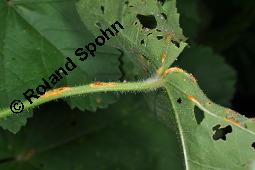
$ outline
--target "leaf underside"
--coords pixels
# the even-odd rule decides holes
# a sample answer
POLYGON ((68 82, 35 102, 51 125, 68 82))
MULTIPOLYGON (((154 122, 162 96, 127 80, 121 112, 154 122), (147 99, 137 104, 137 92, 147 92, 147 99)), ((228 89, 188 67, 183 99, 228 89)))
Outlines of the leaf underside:
POLYGON ((171 102, 171 107, 175 115, 176 120, 180 137, 182 141, 182 146, 185 157, 185 164, 187 169, 245 169, 249 169, 255 158, 255 151, 253 144, 255 141, 255 125, 254 121, 243 116, 231 110, 215 104, 208 99, 200 89, 197 84, 188 74, 180 73, 173 73, 166 78, 166 89, 171 102))
MULTIPOLYGON (((15 99, 20 99, 24 100, 23 93, 29 89, 35 89, 38 85, 43 84, 42 78, 48 79, 59 67, 63 67, 66 62, 66 57, 70 57, 79 66, 75 70, 61 80, 56 87, 69 86, 76 86, 94 81, 117 81, 121 76, 119 68, 119 58, 120 54, 117 50, 107 47, 102 48, 98 50, 95 58, 89 58, 84 62, 80 62, 74 55, 75 49, 81 47, 94 40, 93 36, 83 25, 80 21, 74 5, 74 1, 67 1, 63 0, 57 1, 50 1, 45 0, 38 2, 37 0, 23 1, 17 1, 13 0, 8 3, 5 1, 0 1, 0 18, 1 22, 0 29, 0 64, 1 68, 0 81, 0 108, 9 108, 10 103, 15 99)), ((107 105, 115 102, 117 97, 112 94, 103 94, 101 95, 96 94, 80 97, 75 97, 67 100, 72 108, 78 108, 82 110, 89 110, 94 111, 98 108, 105 108, 107 105)), ((0 122, 0 126, 15 133, 19 131, 21 127, 26 124, 26 119, 32 116, 32 111, 28 112, 24 112, 19 116, 10 116, 5 120, 0 122)))
MULTIPOLYGON (((182 147, 184 158, 184 164, 187 169, 249 169, 255 159, 255 152, 253 147, 255 131, 255 125, 253 121, 242 116, 241 115, 223 107, 217 105, 210 101, 199 88, 194 77, 183 71, 178 70, 171 73, 165 78, 165 87, 170 100, 168 110, 175 115, 176 129, 180 136, 180 144, 182 147)), ((159 1, 129 1, 128 5, 123 1, 118 1, 113 0, 105 1, 93 1, 93 2, 82 0, 77 5, 78 11, 83 21, 94 34, 98 35, 98 23, 104 29, 117 20, 121 22, 126 29, 120 32, 118 42, 111 41, 112 46, 117 46, 127 53, 139 57, 142 53, 156 69, 160 68, 162 63, 160 54, 165 51, 167 55, 166 67, 170 66, 182 50, 185 45, 182 41, 183 39, 182 33, 178 23, 178 16, 175 6, 175 1, 166 1, 163 6, 159 1), (143 16, 154 15, 158 25, 153 29, 145 29, 143 24, 137 15, 145 15, 143 16), (172 41, 168 42, 164 38, 160 40, 157 39, 158 32, 156 30, 164 27, 166 32, 172 31, 173 39, 180 43, 179 49, 172 41), (162 13, 167 13, 167 19, 160 17, 162 13), (105 7, 102 13, 100 7, 105 7), (141 40, 144 40, 145 44, 141 44, 141 40), (173 13, 166 12, 165 9, 173 13)), ((173 116, 163 115, 159 111, 158 115, 167 123, 172 123, 169 119, 173 116)))
MULTIPOLYGON (((0 164, 1 170, 19 167, 26 169, 108 169, 169 169, 169 166, 173 169, 228 169, 232 170, 251 169, 255 159, 255 125, 252 119, 248 119, 230 110, 217 105, 210 101, 200 89, 194 77, 179 69, 175 69, 163 78, 164 84, 164 90, 159 92, 160 96, 154 102, 155 106, 152 114, 142 99, 125 98, 103 113, 71 114, 70 109, 65 116, 55 115, 59 111, 51 111, 43 117, 39 117, 15 137, 7 132, 1 132, 0 145, 3 149, 0 153, 0 160, 12 160, 5 164, 0 164), (164 126, 152 117, 153 112, 168 126, 164 126), (49 124, 49 120, 54 121, 62 121, 57 125, 49 124), (70 150, 62 149, 66 144, 70 144, 70 150), (51 127, 39 127, 48 123, 51 127), (70 159, 71 153, 80 153, 75 155, 70 159), (65 159, 67 164, 62 164, 65 159)), ((117 48, 124 52, 125 57, 129 59, 135 65, 145 66, 145 77, 150 76, 162 66, 162 55, 165 51, 167 57, 164 66, 164 70, 172 65, 186 45, 185 38, 179 25, 179 16, 177 12, 175 0, 159 1, 143 1, 131 0, 127 1, 111 0, 104 1, 98 0, 93 1, 83 0, 79 1, 77 5, 78 12, 83 22, 93 35, 89 33, 81 24, 72 1, 55 1, 38 3, 34 0, 10 4, 0 1, 0 17, 1 21, 0 34, 0 65, 3 69, 0 79, 1 83, 0 90, 0 108, 7 107, 14 96, 19 97, 27 88, 37 86, 41 77, 46 77, 65 62, 65 57, 73 55, 72 51, 78 47, 82 47, 100 33, 99 28, 106 29, 117 20, 126 28, 120 32, 118 36, 106 43, 112 47, 103 47, 99 49, 96 57, 80 64, 79 69, 71 76, 62 81, 59 86, 71 86, 88 83, 95 80, 116 80, 120 78, 119 63, 120 54, 117 48), (148 25, 143 19, 148 17, 154 21, 154 25, 148 25), (94 68, 102 68, 101 72, 94 68), (22 68, 25 63, 28 67, 22 68)), ((116 101, 114 96, 106 94, 105 98, 100 94, 82 98, 72 98, 67 100, 72 108, 77 107, 81 109, 93 110, 104 107, 116 101)), ((31 116, 31 112, 25 113, 20 117, 13 116, 0 123, 1 126, 13 132, 17 132, 26 122, 26 118, 31 116)))

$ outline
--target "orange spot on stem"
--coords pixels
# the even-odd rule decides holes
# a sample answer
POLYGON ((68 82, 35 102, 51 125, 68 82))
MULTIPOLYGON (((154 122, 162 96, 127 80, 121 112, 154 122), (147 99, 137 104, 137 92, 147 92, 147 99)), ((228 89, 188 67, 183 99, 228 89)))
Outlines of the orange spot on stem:
POLYGON ((161 55, 161 61, 163 65, 166 63, 166 59, 167 55, 165 50, 164 50, 161 55))
POLYGON ((116 85, 116 83, 112 82, 106 82, 108 83, 104 82, 93 82, 95 83, 91 83, 89 86, 93 88, 109 87, 115 87, 116 85))
POLYGON ((185 71, 177 67, 173 67, 168 69, 163 73, 163 76, 165 76, 172 73, 172 72, 176 72, 185 73, 185 71))
POLYGON ((62 87, 60 88, 59 88, 48 91, 43 95, 41 96, 44 97, 50 97, 57 96, 63 93, 64 92, 68 91, 72 88, 68 87, 62 87))

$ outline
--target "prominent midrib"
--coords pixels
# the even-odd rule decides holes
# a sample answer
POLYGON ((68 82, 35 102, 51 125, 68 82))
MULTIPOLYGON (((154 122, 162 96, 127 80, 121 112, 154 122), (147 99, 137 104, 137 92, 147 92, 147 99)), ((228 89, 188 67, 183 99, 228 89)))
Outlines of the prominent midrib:
POLYGON ((175 105, 173 101, 175 101, 173 97, 171 95, 170 90, 166 88, 169 98, 172 104, 172 106, 174 113, 175 117, 179 132, 180 136, 181 143, 184 157, 184 161, 186 169, 187 170, 189 170, 188 155, 186 147, 187 147, 185 141, 184 133, 183 130, 180 118, 175 107, 175 105))
MULTIPOLYGON (((194 103, 193 101, 189 101, 191 102, 203 111, 209 115, 221 121, 223 121, 224 118, 219 116, 216 114, 207 109, 207 108, 200 103, 194 103)), ((185 96, 189 96, 190 95, 186 93, 175 85, 173 83, 169 82, 168 85, 170 85, 175 89, 181 93, 185 96)), ((230 124, 241 129, 253 135, 255 135, 255 132, 252 131, 244 127, 238 126, 234 124, 230 124)), ((217 105, 212 102, 206 97, 208 101, 209 101, 213 104, 211 105, 217 105)), ((167 89, 167 86, 164 87, 167 89)))

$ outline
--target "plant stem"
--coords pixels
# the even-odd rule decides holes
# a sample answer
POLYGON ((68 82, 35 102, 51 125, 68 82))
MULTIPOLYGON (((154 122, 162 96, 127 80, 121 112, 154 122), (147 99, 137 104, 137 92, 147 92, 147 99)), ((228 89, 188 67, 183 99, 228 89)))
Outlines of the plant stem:
MULTIPOLYGON (((29 111, 28 110, 37 106, 44 103, 62 98, 79 95, 94 93, 103 92, 131 92, 148 91, 157 89, 163 87, 163 84, 160 78, 154 77, 156 78, 151 78, 144 81, 136 82, 97 82, 86 85, 75 87, 66 87, 60 88, 53 90, 47 92, 38 99, 33 100, 33 103, 31 104, 27 101, 23 101, 24 109, 25 110, 29 111)), ((5 118, 13 114, 9 107, 8 109, 1 110, 0 113, 0 120, 5 118)), ((23 113, 18 113, 21 114, 23 113)))

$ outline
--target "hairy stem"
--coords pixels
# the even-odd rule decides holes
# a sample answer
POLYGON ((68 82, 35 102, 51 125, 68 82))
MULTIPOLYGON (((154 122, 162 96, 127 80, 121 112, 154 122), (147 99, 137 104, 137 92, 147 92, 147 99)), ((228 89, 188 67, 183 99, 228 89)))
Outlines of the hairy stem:
MULTIPOLYGON (((135 92, 144 91, 148 90, 148 91, 157 89, 163 87, 163 84, 160 78, 156 77, 145 80, 146 81, 134 82, 95 82, 88 85, 86 85, 75 87, 64 87, 52 90, 47 92, 38 99, 33 100, 33 103, 31 104, 27 101, 23 101, 24 109, 25 110, 29 111, 28 110, 37 106, 44 103, 54 100, 67 97, 86 94, 102 92, 135 92)), ((13 114, 10 108, 0 111, 0 119, 6 118, 12 114, 13 114)))

